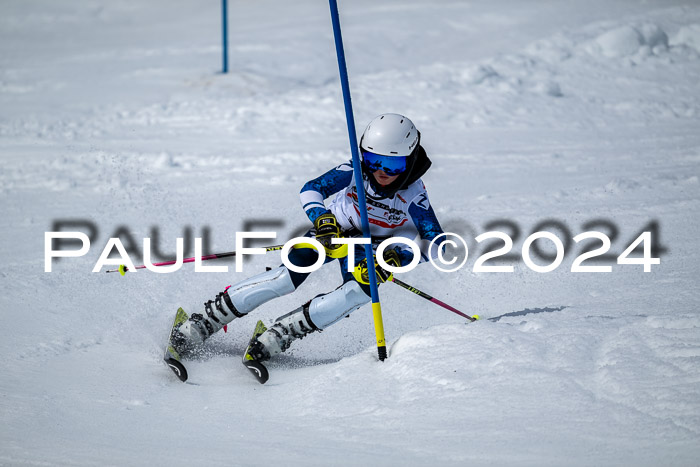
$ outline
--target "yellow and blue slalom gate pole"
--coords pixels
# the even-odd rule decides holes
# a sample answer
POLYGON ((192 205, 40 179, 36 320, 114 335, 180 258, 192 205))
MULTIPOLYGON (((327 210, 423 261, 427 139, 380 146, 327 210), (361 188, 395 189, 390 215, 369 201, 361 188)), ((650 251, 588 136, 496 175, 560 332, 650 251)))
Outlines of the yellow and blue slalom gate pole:
MULTIPOLYGON (((353 167, 363 234, 365 238, 371 239, 367 213, 365 191, 360 162, 356 132, 350 94, 347 70, 341 34, 338 9, 336 0, 329 0, 341 84, 353 162, 353 167)), ((387 356, 386 344, 381 311, 372 246, 371 243, 364 246, 367 261, 369 284, 371 292, 372 306, 379 359, 383 361, 387 356)))

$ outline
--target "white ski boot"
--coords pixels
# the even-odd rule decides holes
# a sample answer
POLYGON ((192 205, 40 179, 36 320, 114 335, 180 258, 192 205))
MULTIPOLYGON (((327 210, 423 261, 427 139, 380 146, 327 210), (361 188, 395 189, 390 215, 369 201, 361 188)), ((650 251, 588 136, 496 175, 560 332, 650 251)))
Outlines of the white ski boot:
POLYGON ((278 318, 276 322, 261 335, 257 338, 257 342, 252 345, 248 352, 256 361, 265 361, 270 359, 271 357, 287 350, 293 340, 300 339, 312 332, 319 330, 308 318, 308 303, 304 306, 295 310, 288 314, 278 318))
POLYGON ((233 286, 229 286, 214 299, 204 303, 204 313, 194 313, 176 331, 174 341, 177 350, 181 352, 189 351, 198 347, 208 338, 236 318, 242 317, 267 301, 293 292, 295 288, 288 270, 284 267, 279 267, 250 278, 233 286))
POLYGON ((371 300, 355 281, 349 281, 330 293, 318 296, 303 306, 277 319, 274 324, 260 335, 253 338, 246 352, 250 356, 249 360, 263 362, 288 349, 292 341, 300 339, 314 331, 319 331, 333 324, 371 300))

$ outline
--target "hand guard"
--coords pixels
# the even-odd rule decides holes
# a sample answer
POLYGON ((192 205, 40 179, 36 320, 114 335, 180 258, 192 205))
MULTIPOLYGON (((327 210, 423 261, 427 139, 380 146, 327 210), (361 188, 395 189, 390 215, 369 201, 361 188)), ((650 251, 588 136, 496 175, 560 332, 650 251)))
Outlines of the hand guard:
MULTIPOLYGON (((360 284, 369 284, 367 262, 366 257, 356 266, 353 272, 354 277, 360 284)), ((383 257, 386 264, 395 267, 400 267, 401 265, 400 259, 397 251, 393 249, 389 249, 384 252, 383 257)), ((379 266, 375 257, 375 266, 377 281, 380 284, 389 281, 393 278, 393 273, 385 270, 379 266)))
POLYGON ((331 239, 340 237, 340 229, 336 217, 331 213, 326 213, 321 215, 315 220, 314 225, 316 233, 315 238, 325 247, 326 255, 333 258, 341 258, 347 256, 347 244, 333 244, 331 239))

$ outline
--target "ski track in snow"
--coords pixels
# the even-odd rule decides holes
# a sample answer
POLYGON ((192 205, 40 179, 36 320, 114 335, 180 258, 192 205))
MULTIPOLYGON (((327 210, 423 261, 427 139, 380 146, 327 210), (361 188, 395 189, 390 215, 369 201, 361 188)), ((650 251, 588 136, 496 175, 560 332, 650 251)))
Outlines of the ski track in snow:
POLYGON ((188 225, 197 234, 208 225, 214 252, 233 249, 234 234, 249 219, 280 219, 279 240, 307 224, 295 195, 306 180, 350 158, 327 7, 304 1, 289 5, 267 1, 236 5, 231 18, 231 73, 217 75, 219 6, 179 2, 97 4, 76 2, 40 6, 20 1, 7 2, 0 23, 0 192, 2 199, 1 288, 0 465, 266 465, 276 460, 290 465, 429 465, 695 465, 700 455, 700 334, 697 233, 700 210, 700 8, 691 2, 575 2, 565 5, 501 0, 485 5, 455 2, 356 2, 341 7, 357 130, 378 112, 399 111, 415 120, 434 165, 424 180, 443 226, 466 237, 471 260, 458 272, 447 276, 426 265, 405 275, 405 281, 483 320, 466 325, 461 318, 388 284, 380 288, 391 357, 378 364, 371 315, 364 308, 326 331, 298 342, 269 366, 272 379, 260 387, 238 362, 257 319, 269 321, 340 282, 334 263, 308 279, 295 294, 274 301, 212 338, 202 359, 188 363, 190 382, 181 385, 162 363, 162 346, 177 305, 193 312, 229 284, 279 263, 279 256, 252 258, 242 274, 197 274, 186 266, 176 274, 129 273, 126 277, 90 273, 109 235, 124 225, 138 242, 157 226, 164 252, 188 225), (593 219, 608 219, 620 229, 610 253, 620 254, 643 226, 657 219, 665 252, 650 274, 638 266, 614 265, 610 274, 571 274, 576 244, 556 272, 539 275, 517 262, 513 274, 476 274, 470 271, 480 248, 474 240, 495 219, 513 219, 523 231, 513 250, 517 253, 527 232, 544 219, 561 219, 575 236, 593 219), (87 219, 99 227, 98 237, 85 258, 54 261, 52 274, 43 273, 43 235, 56 219, 87 219))

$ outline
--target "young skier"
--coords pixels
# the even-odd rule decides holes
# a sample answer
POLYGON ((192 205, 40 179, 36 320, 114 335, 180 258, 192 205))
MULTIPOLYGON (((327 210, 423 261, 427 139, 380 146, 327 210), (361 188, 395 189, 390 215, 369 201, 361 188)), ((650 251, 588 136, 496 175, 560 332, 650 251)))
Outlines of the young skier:
MULTIPOLYGON (((315 331, 324 330, 370 301, 367 267, 363 246, 357 247, 353 272, 348 272, 347 245, 331 244, 332 237, 362 237, 356 185, 351 160, 306 183, 300 193, 302 207, 314 226, 306 235, 315 237, 326 249, 326 262, 338 260, 344 283, 332 292, 317 296, 299 308, 277 319, 271 327, 252 341, 247 351, 249 359, 261 362, 287 350, 292 341, 315 331), (335 194, 326 207, 324 200, 335 194)), ((373 248, 387 238, 399 236, 413 239, 418 233, 424 246, 443 232, 429 202, 424 184, 420 179, 432 165, 420 143, 420 134, 409 118, 396 114, 383 114, 373 119, 366 128, 360 141, 362 168, 373 248)), ((267 301, 293 292, 309 275, 295 272, 282 265, 275 269, 262 273, 229 287, 207 303, 203 314, 194 314, 175 331, 174 345, 181 352, 186 352, 199 346, 209 337, 235 318, 243 317, 267 301)), ((405 266, 413 260, 412 249, 399 245, 385 249, 384 259, 390 266, 405 266)), ((313 248, 294 248, 289 254, 289 259, 294 265, 303 267, 315 264, 319 253, 313 248)), ((391 274, 377 265, 377 283, 382 283, 391 278, 391 274)), ((421 253, 421 261, 426 261, 430 252, 421 253)))

